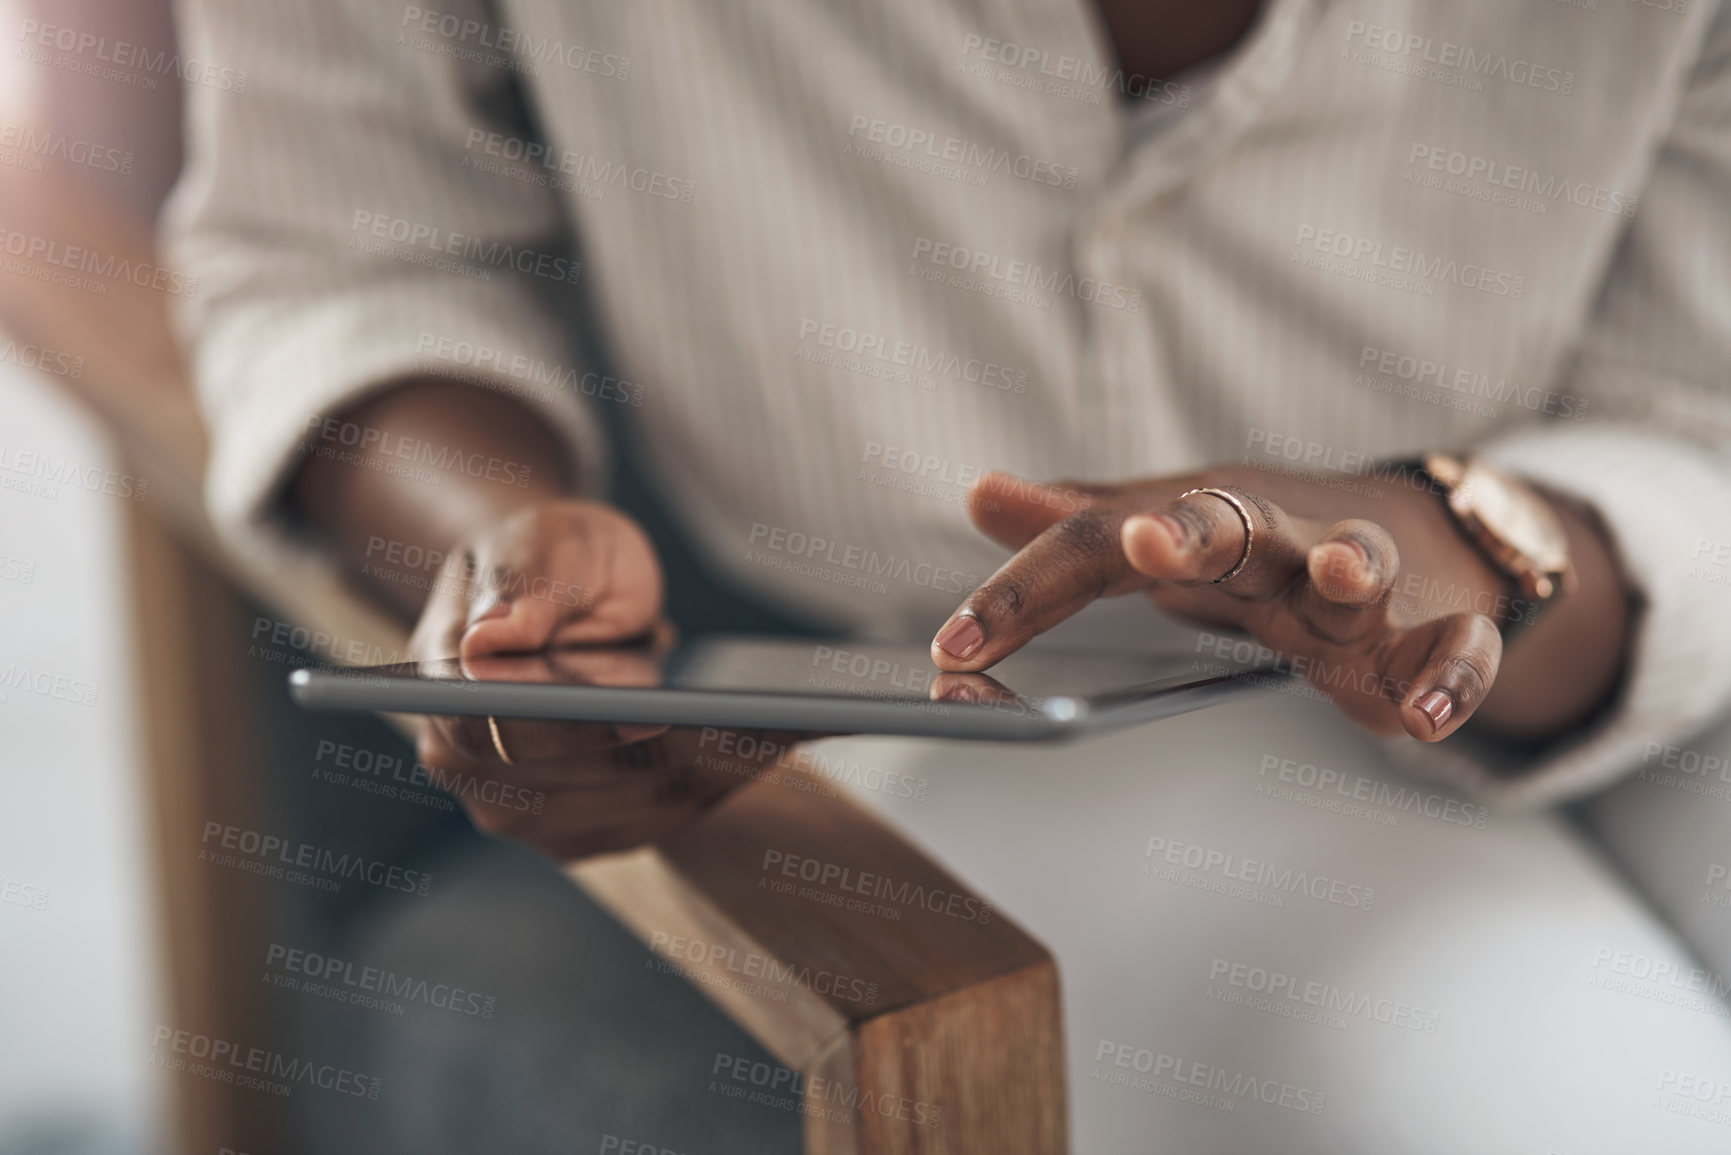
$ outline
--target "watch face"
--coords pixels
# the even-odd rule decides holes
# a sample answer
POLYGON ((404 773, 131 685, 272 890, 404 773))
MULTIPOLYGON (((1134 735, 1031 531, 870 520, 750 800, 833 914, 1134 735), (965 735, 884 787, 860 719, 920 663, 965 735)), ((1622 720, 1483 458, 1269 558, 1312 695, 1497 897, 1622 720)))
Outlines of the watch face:
POLYGON ((1474 461, 1467 468, 1466 475, 1452 500, 1462 512, 1470 514, 1495 537, 1531 561, 1541 573, 1563 570, 1568 565, 1568 550, 1563 528, 1553 511, 1535 492, 1492 467, 1474 461))

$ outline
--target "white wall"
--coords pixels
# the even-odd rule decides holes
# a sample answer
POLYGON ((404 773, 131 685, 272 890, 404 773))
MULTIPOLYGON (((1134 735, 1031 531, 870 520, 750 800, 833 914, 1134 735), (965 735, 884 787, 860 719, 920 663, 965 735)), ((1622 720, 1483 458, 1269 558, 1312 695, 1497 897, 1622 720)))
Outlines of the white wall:
POLYGON ((123 497, 101 493, 103 483, 125 489, 125 474, 83 414, 3 355, 9 339, 0 334, 0 958, 0 1155, 28 1152, 145 1152, 167 1148, 154 1139, 166 1118, 166 1098, 149 1061, 160 996, 148 835, 136 736, 134 656, 122 535, 123 497), (76 481, 40 479, 44 462, 57 478, 74 469, 76 481))

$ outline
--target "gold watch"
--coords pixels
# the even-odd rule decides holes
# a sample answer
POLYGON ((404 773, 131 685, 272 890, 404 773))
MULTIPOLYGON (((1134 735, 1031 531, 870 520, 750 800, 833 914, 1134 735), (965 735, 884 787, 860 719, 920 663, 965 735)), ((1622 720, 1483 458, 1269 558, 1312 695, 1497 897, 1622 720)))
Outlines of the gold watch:
POLYGON ((1533 488, 1508 474, 1474 458, 1432 452, 1421 459, 1420 467, 1443 497, 1460 530, 1495 569, 1509 580, 1515 592, 1506 614, 1496 615, 1505 644, 1532 625, 1546 609, 1575 589, 1576 579, 1564 526, 1552 508, 1533 488))

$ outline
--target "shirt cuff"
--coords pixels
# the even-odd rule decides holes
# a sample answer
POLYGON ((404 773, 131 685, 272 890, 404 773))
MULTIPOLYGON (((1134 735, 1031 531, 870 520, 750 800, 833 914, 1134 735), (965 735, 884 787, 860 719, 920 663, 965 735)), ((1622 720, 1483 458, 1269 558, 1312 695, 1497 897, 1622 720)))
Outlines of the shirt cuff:
POLYGON ((1616 700, 1587 729, 1534 756, 1521 757, 1460 735, 1442 744, 1391 743, 1390 754, 1411 773, 1447 783, 1502 806, 1539 807, 1594 791, 1633 771, 1651 744, 1673 743, 1705 728, 1731 699, 1731 477, 1714 457, 1688 444, 1633 427, 1582 429, 1546 427, 1501 437, 1480 448, 1479 456, 1509 472, 1590 503, 1602 518, 1624 576, 1639 598, 1628 668, 1616 700))
MULTIPOLYGON (((595 417, 583 404, 566 344, 554 326, 541 324, 539 303, 500 285, 441 284, 321 294, 263 322, 231 324, 226 331, 201 335, 197 373, 204 410, 212 431, 212 451, 205 479, 207 505, 222 537, 245 561, 292 571, 311 567, 328 575, 334 564, 284 524, 280 502, 283 487, 310 455, 359 451, 360 427, 320 424, 382 388, 412 377, 431 377, 501 392, 532 408, 563 443, 582 492, 597 492, 605 475, 605 444, 595 417)), ((455 446, 401 444, 388 451, 401 458, 404 469, 427 473, 430 485, 444 473, 428 463, 450 464, 455 446)))

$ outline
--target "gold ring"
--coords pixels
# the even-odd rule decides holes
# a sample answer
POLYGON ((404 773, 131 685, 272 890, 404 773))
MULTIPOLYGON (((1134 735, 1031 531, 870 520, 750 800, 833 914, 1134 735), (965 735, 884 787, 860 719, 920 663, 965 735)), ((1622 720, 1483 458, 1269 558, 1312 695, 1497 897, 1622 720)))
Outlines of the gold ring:
POLYGON ((501 760, 507 765, 515 765, 514 761, 505 748, 499 727, 493 716, 487 715, 487 722, 493 746, 501 760))
POLYGON ((1181 499, 1197 494, 1208 494, 1219 498, 1229 503, 1238 514, 1243 524, 1246 536, 1242 553, 1237 562, 1226 574, 1213 580, 1211 584, 1219 584, 1235 577, 1243 570, 1249 559, 1254 538, 1254 525, 1249 511, 1241 500, 1229 491, 1219 488, 1205 487, 1193 489, 1181 495, 1181 499))

